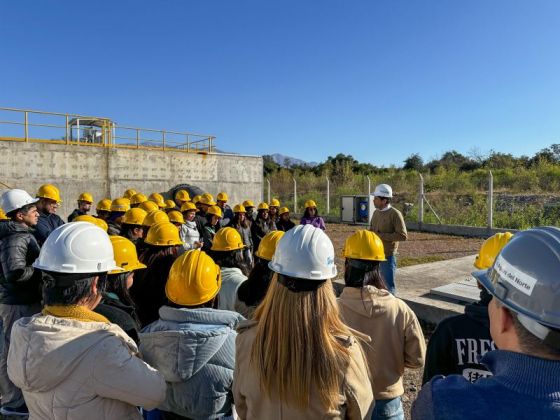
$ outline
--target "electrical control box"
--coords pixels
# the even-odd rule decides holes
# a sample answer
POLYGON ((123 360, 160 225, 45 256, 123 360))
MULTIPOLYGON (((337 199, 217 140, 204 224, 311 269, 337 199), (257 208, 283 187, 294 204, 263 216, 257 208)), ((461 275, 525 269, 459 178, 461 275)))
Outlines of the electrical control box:
POLYGON ((374 195, 367 195, 344 196, 341 197, 341 221, 348 223, 368 225, 375 209, 373 201, 374 195))

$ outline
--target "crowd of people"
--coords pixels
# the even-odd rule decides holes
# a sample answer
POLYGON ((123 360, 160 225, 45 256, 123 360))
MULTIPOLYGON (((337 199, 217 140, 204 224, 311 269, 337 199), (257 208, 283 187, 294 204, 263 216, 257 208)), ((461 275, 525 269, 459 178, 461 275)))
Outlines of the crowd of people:
POLYGON ((161 193, 145 194, 129 189, 119 198, 99 200, 92 215, 94 200, 90 193, 82 193, 66 224, 56 213, 62 197, 55 185, 42 185, 34 197, 19 188, 5 191, 0 199, 0 302, 1 339, 0 360, 0 414, 41 419, 279 419, 294 418, 403 419, 404 369, 424 369, 424 386, 412 408, 413 419, 556 418, 560 416, 560 279, 555 275, 560 267, 560 229, 537 228, 517 233, 498 233, 485 241, 474 263, 481 293, 480 301, 466 307, 465 314, 442 321, 427 344, 419 322, 411 308, 396 295, 395 279, 398 243, 408 238, 402 214, 390 204, 394 194, 389 184, 378 185, 374 192, 375 211, 368 229, 359 229, 346 239, 344 247, 343 291, 337 297, 333 283, 337 273, 334 248, 314 200, 307 200, 299 226, 292 222, 289 210, 276 199, 256 205, 249 199, 230 208, 226 192, 191 197, 187 190, 179 190, 167 201, 161 193))

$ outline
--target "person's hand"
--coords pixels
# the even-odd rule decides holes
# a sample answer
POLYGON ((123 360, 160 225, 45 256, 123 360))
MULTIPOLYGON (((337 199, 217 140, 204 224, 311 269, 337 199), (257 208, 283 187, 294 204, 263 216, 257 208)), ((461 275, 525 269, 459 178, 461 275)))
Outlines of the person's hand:
POLYGON ((195 241, 194 243, 194 247, 197 248, 201 248, 203 245, 203 241, 195 241))

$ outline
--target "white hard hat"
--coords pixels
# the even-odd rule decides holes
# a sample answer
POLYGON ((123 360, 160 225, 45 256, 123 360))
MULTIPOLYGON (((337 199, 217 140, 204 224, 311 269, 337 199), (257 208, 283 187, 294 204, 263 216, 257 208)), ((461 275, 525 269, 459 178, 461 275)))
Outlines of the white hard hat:
POLYGON ((26 191, 19 189, 11 189, 2 194, 0 204, 6 214, 14 210, 20 209, 26 205, 35 203, 40 200, 37 198, 32 198, 26 191))
POLYGON ((296 278, 314 280, 324 280, 333 278, 337 275, 337 270, 334 262, 335 256, 333 244, 326 234, 321 229, 308 225, 299 225, 285 233, 278 243, 273 257, 269 264, 269 268, 277 273, 296 278))
POLYGON ((391 186, 387 184, 380 184, 378 185, 377 185, 373 194, 373 195, 377 197, 392 198, 393 194, 391 186))
POLYGON ((61 226, 51 232, 41 249, 39 256, 32 266, 39 269, 59 273, 101 273, 115 270, 120 272, 125 270, 117 266, 114 257, 112 244, 106 232, 92 223, 84 222, 73 222, 61 226))

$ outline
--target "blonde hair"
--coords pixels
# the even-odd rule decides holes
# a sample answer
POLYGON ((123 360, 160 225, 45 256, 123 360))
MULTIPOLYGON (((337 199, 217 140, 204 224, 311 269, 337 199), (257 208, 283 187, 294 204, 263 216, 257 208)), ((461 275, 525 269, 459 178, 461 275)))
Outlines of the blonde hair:
POLYGON ((268 397, 275 397, 282 401, 300 408, 308 408, 311 394, 317 394, 325 408, 329 410, 338 408, 341 402, 340 397, 345 372, 350 360, 349 349, 335 335, 352 336, 351 330, 341 321, 337 304, 330 279, 326 281, 315 290, 296 293, 279 284, 275 273, 263 302, 257 308, 253 318, 258 322, 256 337, 251 350, 251 362, 260 376, 261 387, 268 397))

